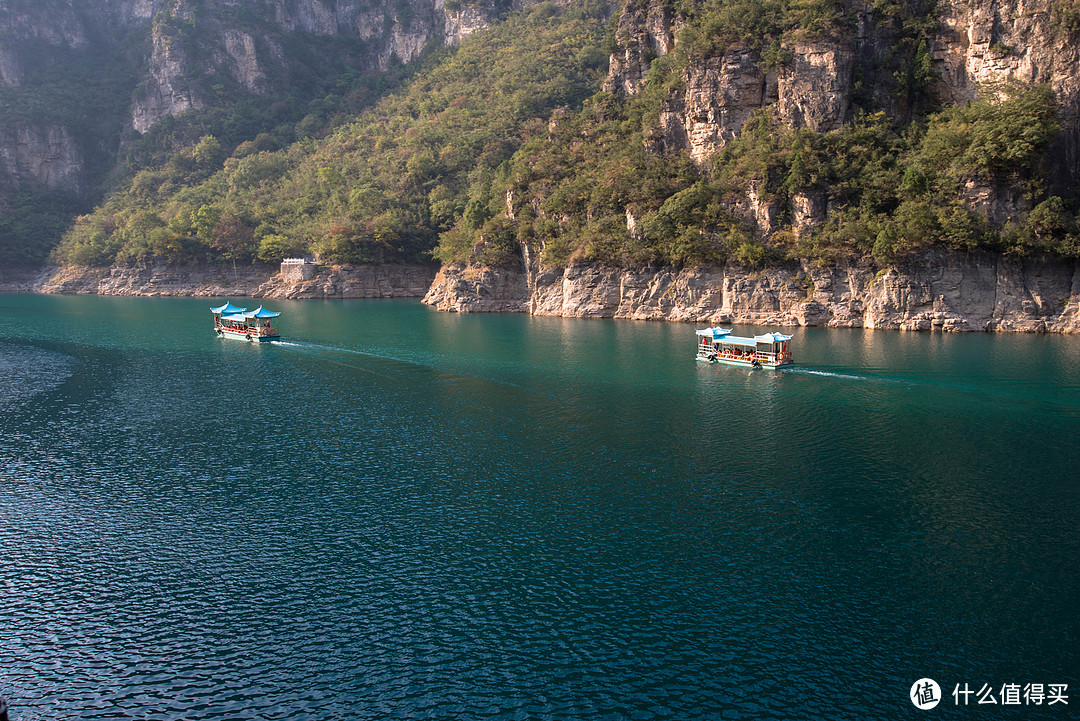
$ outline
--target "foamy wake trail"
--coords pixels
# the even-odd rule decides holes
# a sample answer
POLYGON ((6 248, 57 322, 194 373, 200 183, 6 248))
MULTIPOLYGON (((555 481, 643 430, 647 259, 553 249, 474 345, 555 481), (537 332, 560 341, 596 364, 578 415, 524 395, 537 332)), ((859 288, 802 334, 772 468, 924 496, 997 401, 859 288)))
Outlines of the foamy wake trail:
POLYGON ((803 368, 789 368, 784 370, 785 373, 793 373, 818 376, 860 381, 881 380, 885 379, 839 372, 825 371, 803 368))

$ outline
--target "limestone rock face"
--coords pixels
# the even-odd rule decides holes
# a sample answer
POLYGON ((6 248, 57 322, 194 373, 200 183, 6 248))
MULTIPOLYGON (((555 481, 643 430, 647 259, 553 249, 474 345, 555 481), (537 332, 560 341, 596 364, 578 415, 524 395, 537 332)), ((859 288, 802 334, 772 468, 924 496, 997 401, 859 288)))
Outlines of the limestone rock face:
POLYGON ((855 49, 849 42, 820 42, 800 42, 791 47, 792 61, 780 69, 777 81, 776 101, 778 115, 791 127, 800 128, 804 127, 819 133, 837 129, 848 117, 853 70, 856 55, 855 49))
POLYGON ((627 3, 623 8, 616 31, 619 50, 611 55, 609 61, 609 76, 603 88, 608 92, 623 92, 629 95, 636 94, 644 82, 651 60, 666 54, 674 48, 675 36, 679 26, 673 19, 668 6, 657 1, 643 4, 627 3))
MULTIPOLYGON (((665 100, 657 126, 646 142, 651 151, 663 154, 685 150, 700 168, 707 168, 712 157, 739 134, 753 111, 768 107, 788 126, 822 132, 832 130, 851 119, 855 67, 872 68, 890 53, 894 41, 868 3, 847 3, 856 31, 831 38, 798 40, 782 47, 789 60, 767 68, 759 52, 733 45, 689 65, 678 87, 665 100)), ((1000 92, 1010 84, 1047 83, 1056 91, 1064 124, 1055 154, 1056 176, 1073 185, 1080 180, 1080 43, 1058 19, 1056 0, 941 0, 936 7, 941 20, 928 48, 940 79, 935 90, 942 101, 954 103, 1000 92)), ((631 95, 639 91, 651 60, 673 50, 682 21, 659 0, 624 5, 615 34, 619 49, 611 55, 605 90, 631 95)), ((984 216, 993 220, 1015 216, 1011 198, 988 198, 986 189, 976 189, 976 203, 984 216)), ((894 112, 909 118, 916 110, 888 97, 891 77, 865 78, 875 96, 894 112)), ((751 197, 747 216, 764 236, 777 228, 760 216, 758 202, 751 197)))
POLYGON ((948 102, 961 102, 978 97, 983 93, 998 93, 1011 84, 1025 86, 1038 83, 1050 84, 1057 96, 1063 127, 1058 152, 1052 153, 1058 174, 1072 184, 1080 179, 1080 42, 1061 22, 1058 13, 1066 5, 1055 0, 985 0, 978 2, 963 0, 944 0, 938 5, 942 23, 931 51, 941 80, 936 87, 939 97, 948 102))
POLYGON ((765 69, 757 53, 746 49, 731 49, 721 55, 690 66, 685 74, 684 91, 670 98, 660 115, 659 122, 662 139, 659 150, 664 153, 686 148, 693 160, 702 168, 729 141, 737 136, 753 112, 767 106, 775 106, 779 118, 792 127, 805 127, 818 132, 836 129, 848 118, 850 90, 855 57, 854 48, 820 43, 799 43, 792 48, 792 61, 778 71, 765 69))
MULTIPOLYGON (((290 78, 313 71, 286 50, 298 43, 312 44, 312 37, 336 39, 334 59, 320 46, 314 53, 327 55, 327 62, 344 62, 361 72, 380 72, 395 61, 411 62, 431 43, 453 44, 490 23, 498 11, 494 3, 459 3, 448 9, 443 0, 164 0, 6 0, 0 3, 0 86, 23 88, 27 69, 50 49, 93 57, 96 52, 126 57, 134 72, 129 113, 131 128, 143 134, 166 118, 218 104, 222 82, 230 79, 245 92, 266 96, 280 91, 290 78)), ((0 194, 33 183, 82 194, 102 178, 86 178, 87 168, 96 166, 98 177, 105 171, 85 159, 101 157, 102 149, 118 142, 123 128, 115 128, 116 138, 88 138, 59 121, 24 120, 0 126, 0 194)), ((522 0, 518 5, 531 5, 535 0, 522 0)))
MULTIPOLYGON (((234 30, 227 30, 224 34, 224 48, 235 64, 231 69, 233 77, 248 91, 261 94, 266 93, 269 89, 267 77, 259 61, 254 37, 250 33, 234 30)), ((268 43, 268 52, 274 60, 280 62, 283 58, 282 49, 275 43, 268 43)))
POLYGON ((19 55, 19 46, 26 43, 32 43, 71 48, 84 48, 88 43, 85 24, 71 5, 64 0, 12 0, 0 5, 0 83, 13 88, 21 85, 25 66, 19 55))
POLYGON ((436 0, 436 10, 441 10, 445 15, 444 36, 448 44, 456 44, 472 33, 485 28, 491 22, 487 13, 480 9, 463 3, 456 10, 447 9, 443 0, 436 0))
POLYGON ((526 312, 530 291, 526 274, 520 270, 510 269, 467 268, 460 266, 447 266, 438 272, 424 297, 424 302, 433 305, 440 310, 459 312, 526 312))
POLYGON ((82 17, 70 0, 9 0, 0 9, 0 35, 9 42, 28 41, 38 41, 48 45, 59 46, 63 45, 74 48, 85 47, 88 43, 86 26, 82 17))
POLYGON ((964 0, 945 0, 938 5, 942 23, 932 52, 941 76, 939 90, 949 102, 958 102, 977 97, 980 87, 992 91, 1006 81, 1025 83, 1051 83, 1060 94, 1075 97, 1080 79, 1076 75, 1078 49, 1075 43, 1068 42, 1068 30, 1055 22, 1054 9, 1061 4, 1051 0, 992 0, 981 2, 968 2, 964 0))
POLYGON ((753 111, 777 100, 777 76, 763 71, 754 54, 746 50, 734 50, 689 68, 685 76, 685 91, 671 98, 661 112, 659 122, 662 138, 660 152, 671 152, 685 148, 698 165, 704 167, 709 159, 730 140, 736 137, 753 111))
POLYGON ((132 126, 137 132, 144 133, 167 116, 174 116, 203 106, 202 100, 196 96, 191 86, 191 77, 186 55, 170 37, 155 34, 147 81, 143 93, 132 104, 132 126))
POLYGON ((419 266, 371 265, 354 266, 320 266, 312 278, 305 280, 297 280, 278 274, 268 280, 252 293, 253 297, 284 299, 367 298, 382 298, 423 297, 435 277, 435 268, 419 266))
POLYGON ((4 179, 14 187, 19 187, 24 181, 33 181, 54 190, 63 190, 79 196, 84 191, 82 174, 83 162, 79 146, 71 136, 65 126, 57 124, 37 125, 23 121, 0 126, 0 170, 4 177, 0 177, 0 188, 4 185, 4 179))
POLYGON ((0 273, 0 290, 11 292, 36 292, 54 294, 89 294, 119 296, 167 296, 246 297, 284 299, 317 298, 360 298, 423 297, 436 273, 433 268, 418 266, 344 266, 320 267, 320 272, 309 280, 300 282, 286 278, 269 266, 175 266, 163 263, 147 263, 129 267, 101 268, 70 267, 0 273))
MULTIPOLYGON (((153 48, 143 89, 132 104, 132 126, 143 133, 164 118, 209 105, 212 99, 201 95, 207 91, 199 79, 224 70, 248 92, 266 95, 276 91, 272 78, 288 78, 300 70, 284 50, 288 34, 359 40, 348 61, 356 70, 374 72, 385 70, 396 60, 405 63, 415 60, 430 42, 454 44, 472 32, 487 26, 496 12, 494 7, 465 3, 448 10, 442 0, 398 2, 387 0, 262 0, 267 11, 258 23, 243 25, 228 13, 205 9, 195 13, 182 4, 174 6, 179 24, 190 23, 189 42, 178 42, 167 25, 151 27, 153 48)), ((219 10, 236 3, 232 0, 207 0, 219 10)))
MULTIPOLYGON (((852 78, 857 48, 849 41, 798 42, 786 49, 792 60, 778 68, 767 68, 756 50, 734 47, 690 65, 685 72, 680 90, 668 97, 659 117, 659 128, 649 144, 654 152, 667 153, 685 149, 699 166, 705 168, 711 158, 739 133, 753 111, 774 105, 779 117, 790 125, 824 132, 838 127, 849 117, 852 78)), ((665 3, 628 4, 619 19, 616 36, 620 50, 611 55, 605 90, 633 95, 642 87, 650 60, 673 50, 681 20, 672 17, 665 3)))
POLYGON ((880 274, 868 265, 855 264, 823 269, 809 264, 754 271, 735 265, 678 269, 668 268, 629 269, 581 265, 527 272, 519 268, 443 268, 423 301, 441 310, 461 312, 521 312, 535 315, 795 326, 859 327, 900 330, 963 331, 1080 332, 1080 264, 1047 260, 1006 260, 993 255, 932 251, 880 274))
POLYGON ((386 68, 394 57, 404 63, 415 59, 429 42, 454 43, 490 23, 496 8, 466 2, 447 10, 442 0, 411 0, 405 4, 382 0, 253 0, 251 13, 235 13, 236 0, 207 0, 196 9, 194 3, 159 0, 14 0, 0 5, 0 83, 17 88, 23 80, 25 61, 18 48, 25 41, 78 49, 133 29, 147 33, 150 51, 144 62, 144 74, 130 110, 133 129, 143 133, 165 118, 209 105, 204 77, 224 71, 249 93, 268 94, 276 89, 270 78, 290 77, 292 59, 285 54, 283 37, 295 33, 336 38, 355 38, 360 41, 351 62, 359 70, 377 71, 386 68), (152 23, 154 15, 164 10, 176 23, 152 23))
POLYGON ((809 234, 827 218, 827 200, 822 190, 794 193, 791 199, 792 211, 792 229, 798 237, 809 234))
POLYGON ((177 267, 164 264, 149 263, 131 267, 101 268, 69 267, 53 269, 45 274, 32 290, 52 294, 78 294, 124 296, 251 296, 272 272, 265 268, 249 267, 236 269, 213 266, 199 266, 177 267))
POLYGON ((11 87, 18 87, 21 83, 23 71, 17 54, 11 50, 0 45, 0 84, 11 87))

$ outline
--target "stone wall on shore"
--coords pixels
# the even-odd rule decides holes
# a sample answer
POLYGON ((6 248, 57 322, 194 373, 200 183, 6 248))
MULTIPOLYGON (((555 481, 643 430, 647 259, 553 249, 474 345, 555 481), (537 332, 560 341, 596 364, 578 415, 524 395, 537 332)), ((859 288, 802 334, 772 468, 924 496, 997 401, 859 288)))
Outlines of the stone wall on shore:
POLYGON ((1080 332, 1080 265, 1072 261, 1023 259, 1011 260, 988 254, 932 251, 893 268, 879 270, 860 262, 823 269, 807 262, 783 268, 756 270, 733 265, 686 268, 627 269, 584 265, 547 269, 446 267, 439 273, 424 301, 440 310, 463 312, 521 312, 535 315, 684 321, 700 323, 742 323, 788 327, 795 326, 857 327, 876 329, 959 331, 1080 332))

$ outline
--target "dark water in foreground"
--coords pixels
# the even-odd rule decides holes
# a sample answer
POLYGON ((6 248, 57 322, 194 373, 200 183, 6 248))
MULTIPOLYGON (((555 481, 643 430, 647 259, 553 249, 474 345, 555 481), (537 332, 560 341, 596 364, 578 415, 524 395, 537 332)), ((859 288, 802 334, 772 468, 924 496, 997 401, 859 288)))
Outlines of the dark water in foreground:
POLYGON ((794 331, 797 368, 781 373, 696 364, 692 325, 438 314, 412 301, 278 302, 288 342, 264 348, 212 336, 208 300, 0 296, 0 694, 8 697, 15 719, 687 719, 967 717, 950 696, 955 685, 1068 684, 1069 705, 992 706, 986 718, 1070 718, 1080 703, 1080 338, 1000 335, 949 336, 810 329, 794 331), (919 712, 907 696, 920 677, 936 678, 947 698, 936 710, 919 712))

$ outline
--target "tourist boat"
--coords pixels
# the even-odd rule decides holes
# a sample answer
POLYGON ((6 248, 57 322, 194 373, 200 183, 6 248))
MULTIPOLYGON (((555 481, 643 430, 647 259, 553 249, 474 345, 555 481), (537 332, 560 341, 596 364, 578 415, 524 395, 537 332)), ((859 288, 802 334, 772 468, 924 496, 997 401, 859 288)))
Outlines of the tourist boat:
POLYGON ((775 332, 749 337, 731 336, 732 330, 718 327, 695 331, 698 339, 697 361, 709 363, 723 363, 754 368, 777 368, 794 363, 788 345, 792 337, 775 332))
POLYGON ((228 303, 220 307, 211 309, 214 316, 214 325, 215 331, 219 337, 230 338, 255 342, 263 342, 277 340, 281 337, 277 328, 273 325, 272 320, 280 316, 281 312, 272 312, 260 307, 253 311, 249 311, 245 308, 240 308, 228 303))

